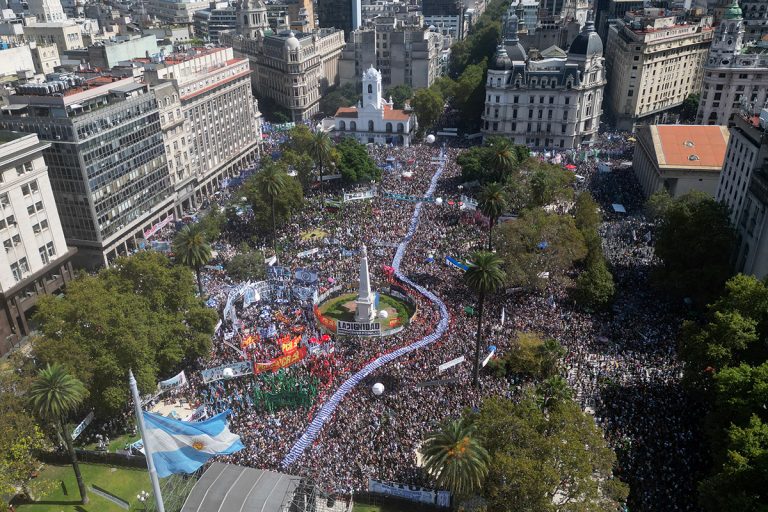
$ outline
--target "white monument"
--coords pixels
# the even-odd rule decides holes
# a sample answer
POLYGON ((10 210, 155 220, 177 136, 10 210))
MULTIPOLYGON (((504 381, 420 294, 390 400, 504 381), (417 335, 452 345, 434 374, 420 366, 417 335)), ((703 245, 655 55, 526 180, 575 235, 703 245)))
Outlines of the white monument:
POLYGON ((373 321, 376 315, 376 311, 374 301, 374 295, 371 290, 368 266, 367 248, 364 244, 362 247, 362 255, 360 263, 359 280, 359 291, 356 303, 355 321, 361 323, 369 323, 373 321))

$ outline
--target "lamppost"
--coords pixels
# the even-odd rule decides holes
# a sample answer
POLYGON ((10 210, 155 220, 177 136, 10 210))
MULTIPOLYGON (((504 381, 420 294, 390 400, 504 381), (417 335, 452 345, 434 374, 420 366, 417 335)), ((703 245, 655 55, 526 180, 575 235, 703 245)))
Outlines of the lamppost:
POLYGON ((142 507, 145 512, 147 510, 146 505, 146 501, 149 499, 150 495, 147 491, 141 491, 137 496, 137 500, 142 503, 142 507))

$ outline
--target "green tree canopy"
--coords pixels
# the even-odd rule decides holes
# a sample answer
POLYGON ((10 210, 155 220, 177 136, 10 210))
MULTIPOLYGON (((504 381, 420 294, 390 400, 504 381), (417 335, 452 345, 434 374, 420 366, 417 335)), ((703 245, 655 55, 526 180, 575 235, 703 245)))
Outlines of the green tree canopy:
POLYGON ((264 255, 263 251, 253 250, 247 247, 243 247, 226 263, 225 267, 228 275, 237 281, 245 281, 249 280, 256 281, 263 280, 266 275, 266 268, 264 255))
POLYGON ((469 421, 465 419, 444 421, 438 429, 429 433, 421 448, 426 471, 440 488, 446 488, 459 497, 465 497, 479 491, 488 472, 488 466, 490 459, 487 451, 482 445, 477 437, 475 426, 469 421))
POLYGON ((365 146, 357 141, 352 137, 344 137, 336 146, 340 156, 339 160, 338 169, 342 177, 343 182, 347 184, 369 181, 378 181, 381 176, 381 171, 369 155, 365 146))
POLYGON ((39 418, 51 424, 65 443, 76 477, 82 504, 87 504, 89 500, 85 484, 80 471, 71 436, 66 427, 66 422, 69 416, 78 410, 87 395, 87 391, 81 381, 74 377, 60 364, 49 365, 40 370, 38 376, 32 381, 28 394, 29 403, 31 408, 39 418))
POLYGON ((0 443, 0 496, 15 496, 18 492, 27 497, 31 495, 39 496, 50 490, 43 479, 34 478, 35 471, 39 468, 41 463, 35 456, 36 452, 48 447, 44 433, 27 407, 21 395, 27 392, 29 383, 22 382, 14 370, 0 371, 0 443))
POLYGON ((387 98, 391 98, 393 102, 393 107, 396 109, 403 109, 406 101, 412 98, 413 94, 412 88, 406 84, 401 84, 390 88, 386 91, 385 96, 387 98))
MULTIPOLYGON (((550 400, 551 407, 545 410, 539 404, 535 396, 528 396, 519 402, 493 397, 485 400, 475 421, 479 434, 491 456, 489 475, 482 491, 489 512, 615 512, 627 495, 627 487, 612 475, 616 458, 591 417, 582 412, 578 405, 570 400, 550 400)), ((556 382, 552 381, 549 390, 565 393, 556 382)))
POLYGON ((498 247, 499 252, 504 258, 504 266, 510 285, 532 288, 543 286, 546 282, 543 273, 548 272, 548 279, 558 281, 564 279, 566 271, 573 267, 574 263, 583 259, 587 254, 587 248, 582 235, 575 225, 574 219, 570 216, 548 213, 540 209, 524 210, 518 218, 499 226, 498 247))
POLYGON ((287 169, 284 162, 268 162, 263 165, 261 170, 249 178, 244 184, 242 190, 253 210, 255 226, 260 233, 274 233, 275 229, 289 220, 293 212, 297 212, 301 209, 303 202, 303 192, 300 182, 287 174, 287 169))
POLYGON ((201 276, 201 268, 209 262, 212 256, 212 249, 207 238, 205 229, 202 224, 197 223, 184 226, 175 236, 172 245, 175 259, 181 264, 186 265, 195 270, 198 286, 198 291, 201 297, 204 293, 201 276))
POLYGON ((560 362, 565 353, 564 348, 555 340, 551 338, 546 338, 535 332, 517 332, 515 341, 509 349, 495 359, 493 366, 499 368, 499 372, 504 375, 519 377, 540 382, 557 374, 560 362))
POLYGON ((457 162, 462 169, 462 179, 467 182, 478 180, 481 184, 495 182, 507 185, 512 177, 519 178, 517 171, 523 161, 527 160, 529 153, 526 147, 512 144, 508 139, 501 137, 489 137, 482 146, 475 146, 457 156, 457 162))
POLYGON ((444 99, 438 91, 433 88, 427 89, 418 89, 415 93, 411 102, 411 106, 416 114, 420 131, 426 131, 432 128, 444 111, 444 99))
POLYGON ((606 264, 603 259, 598 259, 588 265, 586 270, 581 273, 576 280, 574 292, 574 298, 578 304, 592 308, 599 309, 604 308, 612 302, 615 291, 615 287, 613 277, 606 264))
POLYGON ((698 192, 692 192, 677 198, 662 218, 657 237, 655 251, 664 264, 656 272, 656 281, 671 293, 683 297, 687 296, 698 300, 700 304, 706 304, 720 293, 725 282, 731 275, 730 259, 734 249, 736 240, 734 230, 730 225, 727 207, 705 194, 698 192))
POLYGON ((132 368, 143 394, 155 389, 158 381, 173 375, 199 357, 208 357, 217 314, 195 296, 195 285, 192 273, 185 267, 172 264, 165 256, 155 252, 141 252, 133 256, 116 260, 112 267, 102 270, 97 276, 83 276, 69 283, 64 298, 48 296, 41 298, 35 318, 40 325, 40 336, 33 340, 34 353, 42 363, 59 363, 85 384, 90 394, 88 404, 95 407, 97 414, 111 415, 124 410, 129 395, 126 376, 128 368, 132 368))
POLYGON ((499 219, 505 212, 507 208, 507 201, 506 194, 503 187, 497 183, 489 183, 482 188, 479 195, 478 205, 482 213, 489 218, 488 250, 492 250, 492 237, 493 229, 499 219))
POLYGON ((493 252, 479 251, 472 254, 469 267, 464 274, 464 281, 470 289, 478 295, 478 324, 477 328, 473 370, 473 382, 476 388, 479 384, 478 378, 479 374, 480 356, 482 341, 482 330, 484 303, 487 296, 497 291, 503 286, 506 276, 501 267, 502 259, 493 252))

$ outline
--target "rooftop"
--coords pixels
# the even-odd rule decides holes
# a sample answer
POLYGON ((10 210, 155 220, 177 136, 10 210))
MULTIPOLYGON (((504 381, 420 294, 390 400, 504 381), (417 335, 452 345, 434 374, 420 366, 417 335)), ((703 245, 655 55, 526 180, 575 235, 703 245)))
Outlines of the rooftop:
POLYGON ((669 170, 676 169, 708 170, 720 172, 724 162, 730 132, 726 126, 666 125, 651 125, 649 127, 659 168, 669 170))

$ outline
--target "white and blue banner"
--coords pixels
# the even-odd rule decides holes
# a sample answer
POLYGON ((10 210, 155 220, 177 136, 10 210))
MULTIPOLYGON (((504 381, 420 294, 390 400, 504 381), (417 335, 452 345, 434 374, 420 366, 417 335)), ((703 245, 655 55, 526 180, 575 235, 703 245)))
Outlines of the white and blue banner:
POLYGON ((181 387, 188 383, 183 369, 180 373, 169 379, 162 381, 158 382, 158 390, 163 391, 181 387))
POLYGON ((445 260, 446 264, 457 268, 465 271, 469 268, 468 266, 453 258, 446 255, 445 260))
POLYGON ((180 473, 192 473, 198 469, 213 456, 234 454, 244 448, 239 436, 230 432, 226 419, 231 411, 226 411, 205 421, 192 423, 172 419, 148 412, 144 412, 145 436, 150 441, 151 455, 158 474, 161 478, 180 473))

